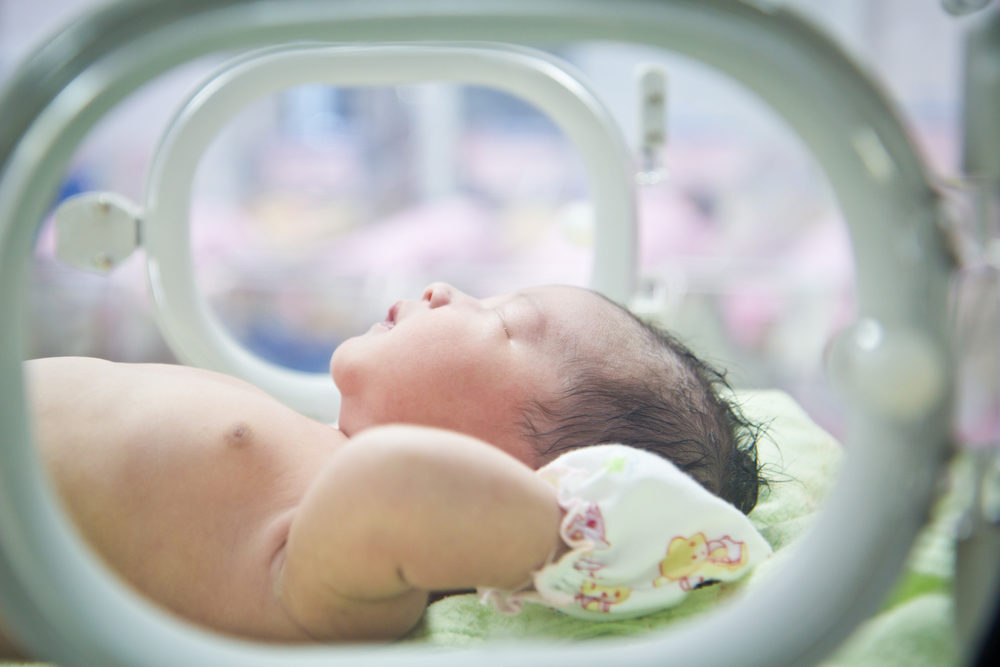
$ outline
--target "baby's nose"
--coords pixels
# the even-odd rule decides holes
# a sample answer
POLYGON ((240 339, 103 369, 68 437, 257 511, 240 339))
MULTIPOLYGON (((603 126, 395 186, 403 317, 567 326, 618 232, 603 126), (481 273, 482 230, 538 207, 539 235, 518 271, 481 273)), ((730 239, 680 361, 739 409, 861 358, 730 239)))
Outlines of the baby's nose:
POLYGON ((436 282, 429 285, 424 291, 422 300, 429 303, 430 308, 435 308, 453 303, 458 300, 469 298, 463 293, 449 284, 441 282, 436 282))
POLYGON ((436 282, 429 285, 423 292, 422 300, 429 303, 430 308, 435 308, 452 303, 454 288, 447 284, 442 282, 436 282))

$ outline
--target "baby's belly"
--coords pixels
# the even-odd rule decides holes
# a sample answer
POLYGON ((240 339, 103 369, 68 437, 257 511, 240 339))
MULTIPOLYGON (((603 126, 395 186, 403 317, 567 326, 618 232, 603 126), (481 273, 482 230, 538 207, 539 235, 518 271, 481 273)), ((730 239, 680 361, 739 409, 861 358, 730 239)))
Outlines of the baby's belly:
POLYGON ((89 408, 69 407, 70 419, 41 419, 37 440, 67 510, 85 538, 113 569, 143 594, 184 617, 222 631, 265 639, 296 639, 296 632, 275 604, 271 562, 283 545, 293 513, 310 482, 332 454, 337 432, 298 415, 264 395, 242 387, 208 382, 199 377, 154 376, 155 382, 137 387, 124 376, 122 385, 131 389, 119 396, 112 413, 99 401, 89 408))

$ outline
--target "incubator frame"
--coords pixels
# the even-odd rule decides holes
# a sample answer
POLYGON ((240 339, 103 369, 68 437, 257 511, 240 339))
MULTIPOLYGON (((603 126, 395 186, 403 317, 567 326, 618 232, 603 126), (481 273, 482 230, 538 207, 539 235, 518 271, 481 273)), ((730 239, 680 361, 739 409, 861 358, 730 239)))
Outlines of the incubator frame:
POLYGON ((335 46, 297 44, 252 52, 222 66, 200 86, 171 122, 153 160, 139 237, 147 253, 149 282, 160 328, 182 362, 242 377, 305 414, 328 423, 336 422, 341 398, 329 375, 288 370, 249 353, 219 323, 195 285, 188 223, 192 182, 199 160, 211 140, 236 113, 256 99, 294 85, 320 83, 349 86, 406 84, 435 81, 487 86, 521 97, 552 118, 578 149, 591 187, 595 236, 591 286, 617 301, 627 302, 635 288, 635 205, 628 147, 610 113, 577 76, 543 52, 495 44, 335 46))
POLYGON ((823 657, 880 604, 925 517, 939 466, 948 449, 952 382, 944 312, 951 259, 939 235, 937 200, 922 165, 890 103, 827 37, 770 3, 727 0, 617 0, 421 0, 211 0, 200 2, 165 1, 116 5, 91 16, 56 37, 23 66, 0 105, 0 306, 5 315, 0 327, 0 429, 6 441, 0 457, 0 600, 5 620, 28 648, 59 664, 140 665, 327 665, 331 664, 502 665, 660 664, 666 657, 679 664, 807 665, 823 657), (685 54, 715 67, 747 86, 780 113, 813 152, 829 179, 850 226, 860 287, 859 324, 839 340, 839 381, 851 394, 848 456, 831 497, 791 563, 763 586, 703 617, 641 638, 572 644, 491 644, 486 652, 440 651, 418 646, 313 648, 280 648, 222 638, 179 621, 123 589, 82 544, 58 508, 31 444, 22 380, 26 270, 36 226, 43 217, 67 160, 96 120, 142 83, 188 60, 221 49, 246 49, 301 40, 332 42, 411 42, 419 40, 529 43, 601 39, 641 43, 685 54))

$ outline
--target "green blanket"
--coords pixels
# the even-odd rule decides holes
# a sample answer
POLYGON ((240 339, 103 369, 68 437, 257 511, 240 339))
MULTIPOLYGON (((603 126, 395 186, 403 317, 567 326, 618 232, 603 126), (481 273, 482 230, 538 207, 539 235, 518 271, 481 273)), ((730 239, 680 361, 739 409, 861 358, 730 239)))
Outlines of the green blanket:
MULTIPOLYGON (((841 445, 811 420, 792 399, 779 391, 740 392, 737 398, 750 418, 769 423, 768 435, 759 445, 760 458, 773 482, 763 493, 750 518, 775 550, 773 556, 740 582, 695 589, 683 604, 642 618, 603 622, 581 621, 537 605, 528 605, 518 616, 505 616, 480 603, 475 595, 457 595, 431 604, 420 625, 411 632, 407 640, 443 647, 473 647, 488 641, 517 639, 582 640, 604 637, 635 636, 711 609, 717 602, 757 584, 782 564, 794 551, 788 548, 804 533, 834 481, 842 455, 841 445)), ((925 531, 908 562, 907 572, 880 614, 861 626, 844 646, 827 663, 831 665, 924 665, 938 667, 958 662, 951 632, 951 608, 949 582, 952 561, 951 530, 957 513, 944 501, 936 519, 925 531)))

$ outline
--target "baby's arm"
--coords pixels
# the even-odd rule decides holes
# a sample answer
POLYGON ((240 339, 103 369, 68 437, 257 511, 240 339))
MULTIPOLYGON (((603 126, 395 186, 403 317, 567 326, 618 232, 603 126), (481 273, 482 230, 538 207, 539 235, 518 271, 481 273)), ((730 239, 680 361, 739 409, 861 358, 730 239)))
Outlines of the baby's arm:
POLYGON ((554 488, 513 457, 477 439, 448 431, 410 426, 387 426, 364 431, 345 444, 309 489, 292 523, 281 581, 283 603, 296 622, 318 639, 374 639, 399 637, 416 623, 424 609, 428 591, 483 587, 514 590, 530 582, 531 572, 541 567, 560 544, 559 527, 562 511, 557 504, 554 488))

